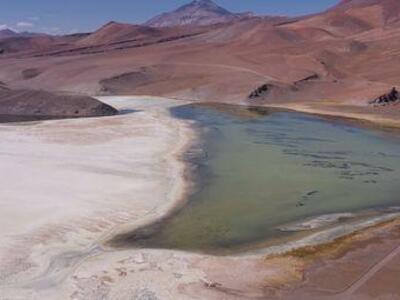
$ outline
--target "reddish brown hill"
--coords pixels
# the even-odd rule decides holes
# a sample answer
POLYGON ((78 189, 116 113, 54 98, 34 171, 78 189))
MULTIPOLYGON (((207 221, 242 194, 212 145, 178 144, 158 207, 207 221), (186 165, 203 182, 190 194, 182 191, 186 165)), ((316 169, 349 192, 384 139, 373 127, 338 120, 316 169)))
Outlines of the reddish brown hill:
POLYGON ((337 5, 328 11, 332 12, 341 13, 345 13, 364 20, 367 21, 369 20, 376 23, 379 19, 380 25, 384 25, 389 23, 396 22, 400 19, 400 1, 396 0, 343 0, 337 5))
POLYGON ((357 9, 371 7, 376 6, 381 8, 384 14, 383 15, 387 20, 392 17, 397 18, 399 17, 400 7, 400 2, 396 0, 342 0, 338 5, 334 6, 331 10, 342 10, 357 9))
POLYGON ((295 27, 310 27, 322 29, 341 37, 357 34, 385 26, 390 26, 400 20, 400 1, 396 0, 343 0, 337 5, 323 13, 305 19, 292 25, 295 27))
POLYGON ((162 31, 157 29, 139 25, 124 24, 115 22, 111 22, 100 28, 100 29, 86 37, 80 40, 75 44, 80 45, 93 45, 106 44, 130 40, 143 40, 147 38, 159 37, 163 35, 162 31))

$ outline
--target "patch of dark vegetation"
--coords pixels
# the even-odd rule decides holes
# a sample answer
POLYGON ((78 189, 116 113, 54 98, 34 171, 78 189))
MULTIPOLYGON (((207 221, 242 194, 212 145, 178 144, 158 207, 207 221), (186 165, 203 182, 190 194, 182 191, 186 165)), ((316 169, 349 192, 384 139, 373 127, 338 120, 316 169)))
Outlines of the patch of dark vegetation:
POLYGON ((398 232, 399 226, 397 220, 389 220, 376 225, 372 225, 341 237, 339 237, 329 242, 324 243, 316 245, 308 246, 303 247, 291 250, 282 255, 278 255, 283 257, 288 256, 301 259, 313 259, 324 256, 328 255, 333 258, 342 256, 353 249, 356 249, 357 245, 356 244, 365 246, 363 242, 375 240, 375 242, 380 242, 381 238, 375 235, 365 235, 365 233, 370 232, 375 232, 375 233, 387 228, 389 226, 394 231, 385 231, 386 233, 391 234, 391 232, 398 232))
POLYGON ((369 102, 370 105, 381 106, 383 106, 391 104, 395 104, 399 103, 400 99, 400 95, 396 88, 394 86, 391 91, 383 95, 382 95, 375 99, 369 102))
POLYGON ((351 247, 351 242, 352 238, 356 237, 362 230, 342 237, 337 238, 330 242, 313 246, 307 246, 300 248, 294 249, 284 254, 284 256, 289 256, 301 259, 307 259, 314 258, 318 256, 326 255, 328 253, 339 253, 348 249, 351 247))
POLYGON ((34 78, 40 75, 41 73, 41 71, 39 69, 35 68, 28 68, 30 69, 26 69, 21 72, 22 74, 23 79, 27 80, 30 79, 34 78))

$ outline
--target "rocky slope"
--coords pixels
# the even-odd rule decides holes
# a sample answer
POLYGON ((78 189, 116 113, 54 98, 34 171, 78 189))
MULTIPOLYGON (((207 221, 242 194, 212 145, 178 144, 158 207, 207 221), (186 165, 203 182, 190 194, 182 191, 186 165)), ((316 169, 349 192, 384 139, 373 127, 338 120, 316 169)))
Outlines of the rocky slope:
POLYGON ((93 98, 85 96, 81 96, 59 95, 43 91, 27 90, 10 90, 6 88, 0 88, 0 115, 17 116, 52 117, 84 117, 105 116, 114 115, 118 113, 116 109, 93 98))
POLYGON ((394 22, 399 21, 400 6, 400 2, 396 0, 342 0, 340 3, 331 9, 331 11, 341 12, 345 12, 351 15, 353 13, 361 18, 368 20, 368 16, 370 19, 370 21, 379 20, 385 24, 394 22))

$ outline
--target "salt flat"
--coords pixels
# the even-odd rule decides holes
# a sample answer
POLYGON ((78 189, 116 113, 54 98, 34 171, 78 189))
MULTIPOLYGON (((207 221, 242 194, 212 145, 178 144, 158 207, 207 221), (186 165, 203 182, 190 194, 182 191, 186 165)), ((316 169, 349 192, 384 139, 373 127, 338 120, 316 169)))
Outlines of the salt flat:
MULTIPOLYGON (((188 125, 169 116, 168 107, 180 103, 167 100, 121 97, 103 99, 124 112, 115 117, 62 120, 21 124, 0 124, 0 163, 1 167, 0 180, 1 195, 0 200, 0 294, 4 295, 8 293, 26 299, 28 290, 17 292, 20 288, 52 287, 61 282, 82 257, 101 251, 100 242, 124 225, 144 222, 170 209, 182 191, 183 185, 182 173, 183 168, 177 157, 184 147, 191 132, 188 125)), ((37 298, 32 290, 29 297, 37 298)))

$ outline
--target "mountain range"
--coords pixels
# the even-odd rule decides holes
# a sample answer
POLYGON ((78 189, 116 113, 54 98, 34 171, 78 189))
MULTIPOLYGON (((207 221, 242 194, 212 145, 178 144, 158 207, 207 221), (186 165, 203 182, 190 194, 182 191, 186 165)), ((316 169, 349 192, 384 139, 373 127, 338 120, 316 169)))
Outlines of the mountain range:
POLYGON ((54 91, 58 90, 91 94, 144 94, 184 99, 232 102, 250 102, 259 105, 299 106, 331 112, 344 111, 353 114, 376 114, 394 118, 400 113, 397 108, 384 107, 377 109, 367 105, 370 100, 389 91, 400 82, 400 74, 397 67, 400 50, 400 0, 344 0, 327 10, 317 14, 293 18, 287 17, 269 17, 234 14, 218 6, 210 0, 193 2, 174 11, 155 18, 143 25, 126 24, 110 22, 94 32, 55 37, 47 36, 12 37, 0 40, 0 80, 12 88, 37 88, 54 91), (259 96, 251 99, 247 98, 250 94, 259 96), (252 93, 260 88, 261 93, 252 93))
POLYGON ((42 33, 26 32, 17 32, 7 28, 5 29, 0 30, 0 39, 10 38, 17 37, 28 37, 37 36, 41 36, 46 35, 42 33))

